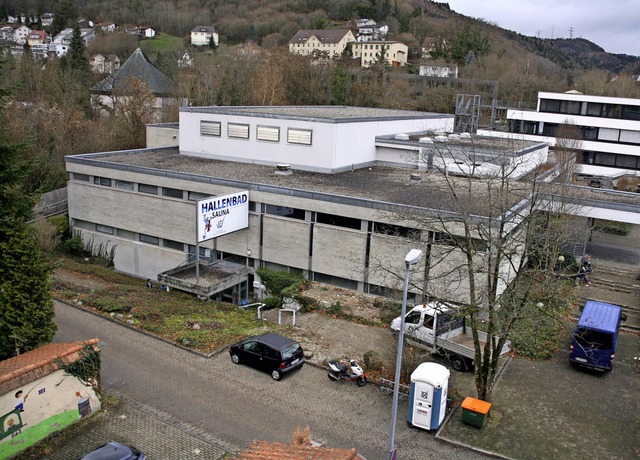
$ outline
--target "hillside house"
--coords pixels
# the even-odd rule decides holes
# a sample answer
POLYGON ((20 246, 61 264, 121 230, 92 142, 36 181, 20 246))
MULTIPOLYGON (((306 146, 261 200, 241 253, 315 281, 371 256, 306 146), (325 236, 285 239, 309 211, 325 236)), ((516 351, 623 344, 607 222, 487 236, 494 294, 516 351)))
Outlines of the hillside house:
MULTIPOLYGON (((66 28, 57 35, 53 37, 52 44, 57 44, 69 46, 70 47, 73 35, 73 28, 66 28)), ((96 36, 94 28, 81 28, 80 31, 81 37, 85 46, 89 44, 96 36)))
POLYGON ((35 45, 48 44, 51 37, 43 30, 34 30, 27 36, 26 41, 31 48, 35 45))
POLYGON ((219 42, 219 34, 215 30, 213 24, 208 26, 197 26, 192 29, 190 33, 190 37, 191 45, 196 46, 206 46, 210 45, 212 38, 214 43, 216 47, 219 42))
POLYGON ((320 30, 299 30, 289 42, 289 53, 298 54, 304 56, 311 56, 316 55, 323 56, 327 58, 336 58, 341 56, 349 43, 357 42, 354 34, 348 29, 324 29, 320 30))
POLYGON ((90 65, 93 71, 97 73, 110 74, 114 72, 120 68, 120 60, 118 56, 114 54, 104 55, 100 54, 96 54, 91 57, 90 61, 90 65))
POLYGON ((458 78, 458 66, 454 64, 449 65, 421 65, 419 69, 419 75, 422 76, 432 77, 451 78, 458 78))
POLYGON ((399 67, 407 64, 408 46, 400 42, 394 41, 370 41, 366 42, 357 42, 352 45, 352 54, 354 59, 359 57, 362 68, 366 68, 379 62, 381 53, 384 53, 384 60, 386 64, 392 67, 399 67))
POLYGON ((101 32, 111 33, 116 31, 117 27, 116 23, 110 22, 102 22, 100 23, 96 23, 94 27, 94 28, 103 31, 101 32))
POLYGON ((54 17, 54 13, 44 13, 44 14, 40 16, 40 21, 42 26, 44 27, 51 26, 53 22, 54 17))
POLYGON ((376 40, 384 40, 389 31, 389 27, 385 25, 379 27, 374 20, 368 19, 359 19, 355 21, 355 28, 357 29, 356 36, 356 40, 359 42, 371 41, 376 40))
POLYGON ((173 81, 163 73, 148 60, 140 48, 137 48, 127 60, 112 74, 90 88, 92 107, 103 110, 103 115, 116 108, 121 103, 123 98, 127 98, 131 90, 131 79, 136 78, 148 85, 149 89, 156 98, 153 106, 159 120, 163 109, 178 102, 174 94, 175 85, 173 81))
POLYGON ((20 45, 25 45, 27 36, 31 33, 31 29, 23 24, 19 26, 14 26, 13 31, 13 41, 20 45))
POLYGON ((186 50, 184 50, 179 53, 177 60, 177 64, 178 68, 182 68, 193 67, 194 63, 193 59, 186 50))

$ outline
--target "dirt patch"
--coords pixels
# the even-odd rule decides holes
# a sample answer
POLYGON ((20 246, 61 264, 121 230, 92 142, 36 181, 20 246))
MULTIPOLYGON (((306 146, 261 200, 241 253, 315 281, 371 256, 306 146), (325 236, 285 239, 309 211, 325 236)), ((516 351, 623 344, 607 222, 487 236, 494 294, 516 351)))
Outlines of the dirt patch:
POLYGON ((88 292, 106 289, 113 287, 112 283, 105 282, 95 277, 95 276, 67 270, 63 268, 57 268, 51 277, 52 284, 62 286, 66 289, 70 289, 79 292, 88 292))
POLYGON ((304 298, 312 300, 315 304, 324 309, 329 310, 333 306, 339 304, 344 313, 371 321, 381 321, 381 316, 388 299, 378 296, 365 294, 333 286, 312 282, 307 289, 300 294, 304 298))

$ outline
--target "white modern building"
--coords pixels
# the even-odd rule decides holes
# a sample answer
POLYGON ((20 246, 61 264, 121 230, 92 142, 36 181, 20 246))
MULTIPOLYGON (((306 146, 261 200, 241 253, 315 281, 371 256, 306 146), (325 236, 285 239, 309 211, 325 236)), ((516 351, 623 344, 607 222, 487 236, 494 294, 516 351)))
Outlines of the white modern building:
MULTIPOLYGON (((395 275, 404 271, 404 254, 417 245, 427 254, 412 273, 411 301, 417 300, 424 290, 435 297, 463 303, 468 301, 467 281, 451 271, 451 265, 463 264, 463 257, 437 229, 409 216, 415 213, 438 217, 456 214, 448 206, 441 174, 431 171, 439 160, 451 165, 450 175, 467 175, 463 158, 457 158, 456 149, 473 148, 477 164, 495 161, 496 140, 454 138, 441 133, 453 131, 453 115, 356 107, 181 107, 179 125, 151 125, 147 127, 148 143, 156 148, 66 156, 70 226, 95 248, 115 248, 115 269, 209 298, 220 298, 237 302, 247 298, 257 268, 266 267, 301 274, 309 279, 374 294, 388 294, 401 288, 403 280, 395 275), (197 201, 247 191, 248 195, 248 227, 201 243, 196 234, 197 201), (427 154, 436 139, 443 136, 451 159, 435 159, 427 154), (447 264, 435 266, 433 260, 446 252, 447 264), (194 278, 196 252, 199 256, 200 279, 194 278)), ((544 162, 547 154, 547 144, 520 142, 509 157, 544 162)), ((470 212, 482 219, 486 200, 474 199, 467 203, 470 212)))
POLYGON ((219 35, 216 31, 213 25, 203 26, 197 26, 192 29, 190 33, 190 38, 192 46, 210 46, 212 39, 214 45, 218 47, 219 39, 219 35))
MULTIPOLYGON (((578 147, 582 154, 578 158, 580 173, 597 176, 606 175, 627 174, 631 170, 640 175, 640 99, 610 97, 587 95, 573 91, 565 93, 539 92, 536 111, 509 109, 507 113, 508 127, 511 134, 516 133, 526 139, 549 142, 554 147, 559 137, 576 136, 580 142, 578 147)), ((500 135, 493 131, 479 131, 478 134, 500 135)))

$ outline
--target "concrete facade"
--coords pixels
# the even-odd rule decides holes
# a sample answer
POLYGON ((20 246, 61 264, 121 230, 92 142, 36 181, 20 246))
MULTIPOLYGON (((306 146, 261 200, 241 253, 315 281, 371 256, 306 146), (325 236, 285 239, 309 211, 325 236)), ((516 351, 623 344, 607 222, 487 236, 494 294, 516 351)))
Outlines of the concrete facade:
MULTIPOLYGON (((430 252, 411 273, 411 297, 423 291, 454 302, 468 303, 468 281, 458 273, 450 273, 448 269, 462 261, 462 253, 437 237, 443 229, 410 216, 414 213, 437 216, 445 215, 433 203, 435 174, 422 181, 412 180, 412 171, 427 174, 427 167, 407 160, 407 153, 424 148, 414 137, 453 128, 452 115, 347 107, 226 107, 186 108, 180 109, 179 148, 159 148, 67 156, 69 211, 71 227, 96 249, 115 249, 115 269, 144 278, 158 279, 158 275, 193 259, 196 249, 196 200, 249 190, 249 227, 200 244, 200 255, 210 263, 223 259, 249 268, 267 267, 301 274, 310 279, 375 294, 389 294, 401 288, 404 269, 403 255, 416 246, 430 252), (308 135, 288 143, 290 129, 309 131, 308 135), (270 139, 258 140, 258 129, 264 126, 275 128, 262 133, 270 139), (448 261, 433 267, 440 254, 448 261), (403 133, 397 141, 393 133, 403 133), (416 131, 424 134, 408 136, 416 131)), ((150 125, 148 133, 172 132, 172 128, 150 125)), ((476 263, 479 270, 486 268, 485 255, 479 251, 476 263)), ((546 144, 527 146, 531 150, 543 149, 540 158, 546 158, 546 144)), ((453 221, 446 231, 458 231, 453 221)))

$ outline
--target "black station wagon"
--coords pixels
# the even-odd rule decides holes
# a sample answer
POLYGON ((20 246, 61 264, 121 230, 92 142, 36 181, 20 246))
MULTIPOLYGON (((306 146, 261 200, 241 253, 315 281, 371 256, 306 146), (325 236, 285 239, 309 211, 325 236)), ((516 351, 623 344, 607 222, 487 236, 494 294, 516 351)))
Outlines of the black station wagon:
POLYGON ((270 373, 273 379, 277 381, 281 379, 283 375, 302 367, 305 361, 303 350, 299 343, 293 340, 274 333, 268 333, 261 335, 248 338, 231 346, 229 350, 232 362, 236 364, 245 364, 260 370, 265 371, 270 373))

